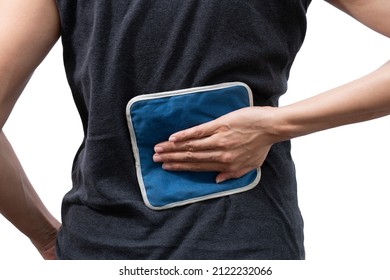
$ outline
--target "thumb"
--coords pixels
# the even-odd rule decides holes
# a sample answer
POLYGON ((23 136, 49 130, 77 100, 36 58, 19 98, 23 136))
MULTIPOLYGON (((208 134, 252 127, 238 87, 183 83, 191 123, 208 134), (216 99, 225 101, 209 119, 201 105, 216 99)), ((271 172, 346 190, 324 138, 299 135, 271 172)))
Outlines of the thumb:
POLYGON ((218 185, 219 184, 232 178, 229 174, 230 173, 220 173, 216 176, 215 181, 218 185))
POLYGON ((235 179, 239 178, 243 176, 252 170, 254 169, 252 168, 245 168, 234 172, 221 172, 216 176, 215 180, 217 184, 221 183, 230 179, 235 179))

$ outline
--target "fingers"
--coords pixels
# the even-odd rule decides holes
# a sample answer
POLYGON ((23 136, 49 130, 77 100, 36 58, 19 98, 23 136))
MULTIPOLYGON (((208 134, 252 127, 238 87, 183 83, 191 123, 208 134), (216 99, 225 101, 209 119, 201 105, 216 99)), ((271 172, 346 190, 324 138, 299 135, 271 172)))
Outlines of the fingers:
POLYGON ((219 145, 217 141, 214 141, 214 138, 215 137, 211 136, 207 138, 197 139, 192 139, 178 142, 168 141, 161 143, 157 144, 154 148, 154 151, 159 154, 161 153, 165 153, 183 151, 187 151, 191 152, 198 151, 205 151, 214 149, 218 147, 219 145))
POLYGON ((211 171, 220 172, 216 178, 216 182, 220 183, 227 180, 235 178, 239 178, 257 167, 256 163, 252 163, 251 161, 241 162, 237 160, 234 160, 235 157, 233 152, 213 151, 204 151, 196 152, 182 151, 182 152, 155 154, 152 159, 156 162, 162 163, 162 168, 168 171, 181 171, 204 172, 209 172, 211 171))
POLYGON ((204 162, 200 163, 192 162, 166 162, 162 164, 162 168, 165 170, 170 171, 180 171, 201 172, 218 172, 225 167, 222 164, 214 162, 204 162))
POLYGON ((224 156, 222 152, 218 151, 200 151, 196 152, 184 150, 184 151, 169 153, 157 153, 153 155, 153 161, 156 162, 218 162, 218 161, 222 162, 224 156))
MULTIPOLYGON (((214 171, 219 172, 215 179, 216 183, 221 183, 230 179, 234 179, 239 178, 243 176, 256 168, 251 167, 247 167, 233 171, 229 170, 226 165, 222 163, 214 162, 201 162, 203 163, 195 162, 165 162, 162 166, 163 170, 174 171, 182 171, 203 172, 207 172, 214 171), (227 170, 222 172, 221 170, 227 170)), ((234 169, 234 167, 231 168, 234 169)))
POLYGON ((221 172, 217 175, 215 180, 217 184, 218 183, 221 183, 230 179, 234 179, 239 178, 243 176, 249 172, 255 169, 256 168, 245 168, 232 172, 221 172))
POLYGON ((200 139, 211 135, 214 134, 220 125, 219 125, 217 120, 215 120, 196 126, 192 127, 188 129, 177 132, 173 134, 169 137, 169 141, 172 142, 176 142, 185 141, 191 139, 200 139))
MULTIPOLYGON (((162 168, 171 171, 186 171, 207 172, 211 171, 218 172, 216 179, 218 183, 231 179, 241 177, 252 170, 262 165, 271 146, 270 144, 264 143, 266 139, 261 129, 257 129, 250 117, 241 116, 245 113, 248 115, 249 111, 238 111, 223 116, 215 120, 172 134, 167 141, 157 144, 154 148, 153 160, 158 163, 162 163, 162 168)), ((249 116, 253 117, 253 113, 249 116)))

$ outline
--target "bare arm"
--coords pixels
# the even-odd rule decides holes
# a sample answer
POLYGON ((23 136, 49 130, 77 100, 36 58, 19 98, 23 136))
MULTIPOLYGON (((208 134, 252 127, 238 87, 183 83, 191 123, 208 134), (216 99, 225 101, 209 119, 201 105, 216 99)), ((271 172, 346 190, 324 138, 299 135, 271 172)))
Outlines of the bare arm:
MULTIPOLYGON (((308 99, 282 108, 280 116, 283 120, 285 125, 280 125, 281 129, 281 134, 286 138, 291 138, 330 128, 343 125, 369 120, 390 114, 390 61, 375 71, 361 78, 344 85, 308 99)), ((350 15, 362 23, 385 36, 390 37, 390 2, 386 0, 330 0, 328 2, 350 15)))
POLYGON ((34 71, 58 39, 59 35, 59 22, 58 15, 54 0, 36 0, 32 1, 12 0, 0 0, 0 212, 21 231, 28 236, 44 258, 54 258, 54 247, 55 237, 60 224, 48 211, 34 190, 15 154, 2 129, 14 105, 34 71))
MULTIPOLYGON (((156 145, 155 150, 154 161, 163 163, 163 168, 170 170, 218 171, 217 182, 240 176, 262 164, 272 144, 285 140, 338 126, 369 120, 390 114, 390 63, 388 62, 372 73, 355 81, 305 100, 280 108, 256 107, 239 110, 224 116, 216 120, 172 135, 169 141, 156 145)), ((386 36, 390 37, 390 26, 388 22, 390 15, 390 2, 386 0, 331 0, 331 4, 343 10, 359 21, 380 33, 386 36)))
POLYGON ((351 16, 368 27, 390 38, 389 14, 390 8, 390 2, 386 0, 327 0, 327 2, 333 5, 351 16))

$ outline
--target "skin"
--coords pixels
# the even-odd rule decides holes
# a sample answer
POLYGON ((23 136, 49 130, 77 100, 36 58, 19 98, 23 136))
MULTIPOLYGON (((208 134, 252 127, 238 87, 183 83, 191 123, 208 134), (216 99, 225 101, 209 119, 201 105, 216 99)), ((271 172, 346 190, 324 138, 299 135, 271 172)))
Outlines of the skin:
MULTIPOLYGON (((155 162, 161 162, 164 169, 171 170, 218 171, 217 182, 241 176, 253 169, 262 165, 271 147, 275 143, 330 128, 380 117, 390 114, 390 63, 385 63, 382 67, 362 78, 340 87, 291 105, 279 108, 263 107, 246 108, 228 114, 208 123, 173 134, 168 140, 155 146, 155 162)), ((33 72, 59 38, 60 23, 54 0, 0 0, 0 191, 0 212, 21 231, 27 236, 45 259, 55 259, 55 240, 60 224, 48 211, 34 190, 2 129, 13 107, 33 72)), ((390 38, 390 26, 387 21, 390 16, 390 0, 335 0, 329 2, 349 14, 374 30, 390 38)))
MULTIPOLYGON (((154 161, 162 163, 163 168, 170 171, 215 171, 219 172, 216 178, 217 183, 233 178, 241 177, 248 172, 262 165, 272 145, 279 142, 330 128, 377 118, 390 114, 390 61, 377 70, 357 80, 300 102, 279 108, 263 107, 255 107, 242 109, 223 116, 215 120, 171 135, 168 141, 157 144, 155 148, 154 161)), ((385 0, 367 1, 335 0, 329 2, 371 28, 390 38, 390 26, 387 21, 390 16, 390 2, 385 0)))
POLYGON ((26 85, 34 70, 44 58, 59 37, 59 22, 57 10, 54 1, 44 0, 25 1, 19 0, 0 0, 0 114, 0 212, 23 233, 28 236, 44 259, 55 259, 55 240, 60 224, 48 211, 34 190, 23 169, 16 155, 2 130, 3 126, 9 115, 16 101, 26 85))
POLYGON ((263 163, 271 146, 275 143, 330 128, 376 118, 390 114, 390 63, 388 62, 376 71, 362 78, 348 84, 300 102, 282 108, 262 107, 245 108, 223 116, 215 120, 171 135, 168 141, 155 145, 154 161, 163 163, 162 167, 167 170, 176 171, 218 171, 216 181, 221 182, 228 179, 240 177, 263 163))

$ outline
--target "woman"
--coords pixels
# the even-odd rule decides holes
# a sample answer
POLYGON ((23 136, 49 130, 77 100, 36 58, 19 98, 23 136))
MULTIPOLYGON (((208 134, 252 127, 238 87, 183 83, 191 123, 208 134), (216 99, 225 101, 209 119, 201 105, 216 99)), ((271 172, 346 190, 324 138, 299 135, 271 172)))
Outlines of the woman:
MULTIPOLYGON (((283 108, 276 108, 279 96, 284 93, 290 67, 303 40, 305 29, 305 13, 310 1, 274 1, 271 5, 265 1, 229 1, 225 3, 182 3, 176 6, 171 2, 160 1, 149 3, 118 1, 114 4, 98 2, 57 1, 60 18, 53 2, 42 0, 20 6, 18 1, 1 1, 2 35, 0 65, 2 80, 6 81, 0 89, 2 126, 32 72, 58 38, 60 25, 64 48, 65 64, 70 85, 84 125, 85 140, 76 157, 73 172, 74 187, 64 199, 63 226, 57 238, 57 257, 62 259, 101 258, 185 258, 304 259, 302 220, 297 203, 294 168, 289 151, 289 139, 333 127, 379 117, 389 114, 389 64, 385 65, 370 75, 341 87, 283 108), (137 185, 130 145, 121 109, 129 99, 139 94, 219 83, 234 80, 246 82, 254 92, 255 107, 238 110, 208 123, 172 135, 167 141, 156 144, 153 159, 169 171, 217 171, 217 183, 241 176, 258 167, 262 166, 262 178, 259 185, 251 191, 161 212, 150 211, 143 205, 137 185), (32 43, 28 34, 34 34, 32 43)), ((49 214, 36 195, 24 174, 6 138, 2 133, 1 174, 1 212, 30 238, 45 258, 54 258, 54 241, 60 224, 49 214), (21 205, 16 213, 14 205, 21 205), (26 212, 30 217, 26 222, 26 212)), ((331 2, 365 24, 387 36, 390 32, 385 22, 389 12, 384 1, 340 1, 331 2)))

